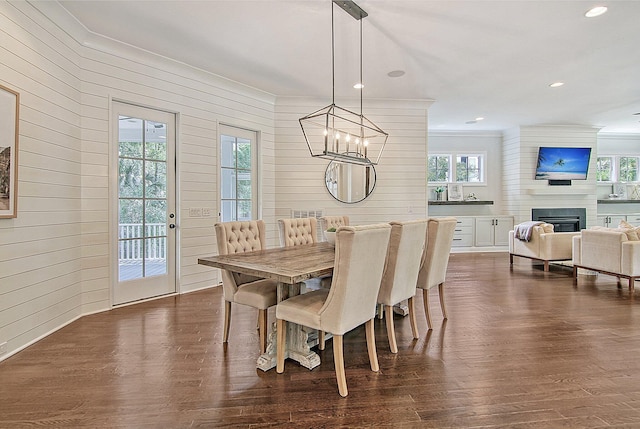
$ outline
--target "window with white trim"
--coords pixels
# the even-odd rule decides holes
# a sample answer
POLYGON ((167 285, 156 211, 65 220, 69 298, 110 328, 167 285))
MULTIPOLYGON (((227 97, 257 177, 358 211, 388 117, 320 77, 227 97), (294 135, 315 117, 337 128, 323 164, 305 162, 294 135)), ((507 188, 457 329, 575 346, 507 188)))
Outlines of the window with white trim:
POLYGON ((597 156, 597 165, 596 176, 598 182, 639 182, 640 174, 639 170, 640 166, 640 156, 612 155, 597 156))
POLYGON ((433 153, 428 156, 428 183, 476 183, 480 184, 486 182, 485 172, 486 168, 485 162, 486 158, 486 154, 482 153, 468 153, 433 153))

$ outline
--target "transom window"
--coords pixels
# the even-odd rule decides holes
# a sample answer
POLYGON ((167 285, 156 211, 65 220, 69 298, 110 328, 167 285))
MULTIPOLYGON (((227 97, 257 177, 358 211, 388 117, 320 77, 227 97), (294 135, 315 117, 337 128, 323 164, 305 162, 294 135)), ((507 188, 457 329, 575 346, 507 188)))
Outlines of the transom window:
POLYGON ((433 183, 485 183, 485 173, 486 168, 485 163, 486 155, 475 153, 445 153, 441 154, 432 154, 428 156, 428 182, 433 183))
POLYGON ((639 177, 640 157, 636 156, 612 155, 610 156, 599 156, 597 159, 597 182, 639 182, 639 177))

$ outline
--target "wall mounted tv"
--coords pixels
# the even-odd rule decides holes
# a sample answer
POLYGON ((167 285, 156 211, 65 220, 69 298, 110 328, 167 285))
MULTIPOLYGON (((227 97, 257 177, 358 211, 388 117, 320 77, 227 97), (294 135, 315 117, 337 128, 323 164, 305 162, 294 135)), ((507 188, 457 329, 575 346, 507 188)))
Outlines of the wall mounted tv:
POLYGON ((587 178, 591 148, 557 147, 540 147, 538 154, 535 178, 537 180, 548 180, 550 185, 570 185, 572 180, 586 180, 587 178))

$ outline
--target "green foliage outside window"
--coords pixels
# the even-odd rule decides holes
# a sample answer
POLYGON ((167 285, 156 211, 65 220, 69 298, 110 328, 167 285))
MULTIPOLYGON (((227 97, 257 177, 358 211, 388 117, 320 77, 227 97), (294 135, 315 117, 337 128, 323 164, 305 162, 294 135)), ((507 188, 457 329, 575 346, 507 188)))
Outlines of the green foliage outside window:
POLYGON ((620 163, 619 181, 626 182, 634 182, 638 180, 638 157, 620 157, 620 163))
POLYGON ((612 181, 612 157, 597 157, 597 164, 596 173, 597 181, 612 181))
POLYGON ((449 163, 450 157, 447 155, 435 155, 428 157, 428 182, 449 182, 449 163))

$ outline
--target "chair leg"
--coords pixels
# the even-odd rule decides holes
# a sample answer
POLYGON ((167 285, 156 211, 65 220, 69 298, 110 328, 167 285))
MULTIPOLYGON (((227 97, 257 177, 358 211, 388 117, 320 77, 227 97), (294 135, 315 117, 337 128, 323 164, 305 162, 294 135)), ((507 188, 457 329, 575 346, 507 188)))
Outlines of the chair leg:
POLYGON ((368 353, 370 362, 371 370, 375 372, 379 372, 379 366, 376 349, 375 340, 374 319, 371 319, 366 322, 365 327, 366 336, 368 353))
POLYGON ((439 294, 441 309, 442 309, 443 319, 448 319, 447 313, 446 310, 444 292, 444 283, 442 283, 438 285, 439 294))
POLYGON ((549 272, 549 261, 546 261, 545 259, 544 264, 544 272, 549 272))
POLYGON ((276 369, 277 373, 284 373, 284 366, 285 356, 284 358, 285 351, 287 323, 284 319, 277 319, 277 324, 276 328, 277 332, 277 352, 276 369))
POLYGON ((432 329, 432 323, 430 314, 429 309, 429 299, 428 295, 429 289, 424 289, 422 290, 423 294, 423 301, 425 314, 428 327, 428 331, 432 329))
POLYGON ((410 322, 414 339, 418 339, 419 337, 417 325, 415 312, 414 305, 414 297, 410 297, 408 300, 408 307, 410 322))
POLYGON ((392 306, 385 306, 385 317, 387 333, 388 338, 391 352, 395 354, 398 352, 397 344, 395 334, 393 317, 394 315, 392 306))
POLYGON ((231 302, 229 301, 225 301, 224 327, 223 334, 223 343, 227 343, 228 341, 230 325, 231 311, 231 302))
POLYGON ((334 334, 333 338, 334 360, 336 376, 338 385, 339 393, 342 397, 346 397, 348 394, 345 372, 344 367, 343 342, 343 336, 334 334))
POLYGON ((319 330, 318 333, 318 346, 319 350, 324 350, 325 348, 325 333, 323 330, 319 330))
POLYGON ((260 350, 261 354, 266 352, 267 338, 266 334, 267 328, 267 310, 262 308, 259 312, 258 323, 259 321, 259 328, 260 350))
POLYGON ((382 304, 378 304, 378 318, 381 319, 383 318, 384 309, 384 305, 382 304))

